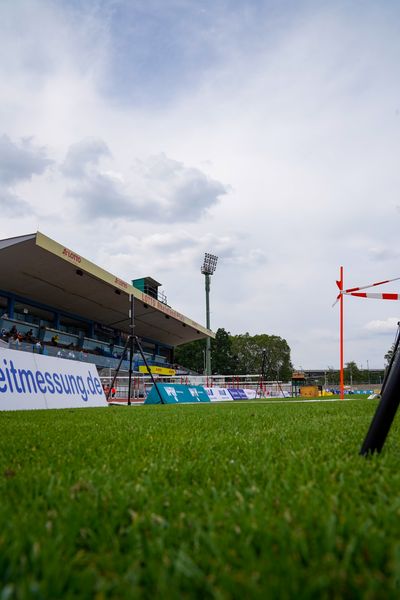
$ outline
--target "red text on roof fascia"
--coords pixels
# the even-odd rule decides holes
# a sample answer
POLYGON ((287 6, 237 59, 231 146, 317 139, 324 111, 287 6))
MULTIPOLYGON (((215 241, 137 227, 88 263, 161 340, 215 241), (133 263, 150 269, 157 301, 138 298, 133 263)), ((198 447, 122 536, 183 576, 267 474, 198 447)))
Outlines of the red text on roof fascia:
POLYGON ((120 286, 125 288, 126 289, 128 288, 128 284, 124 281, 116 277, 115 280, 115 284, 119 285, 120 286))
POLYGON ((62 254, 66 256, 76 263, 81 263, 81 257, 75 253, 74 253, 70 250, 66 248, 64 248, 62 254))

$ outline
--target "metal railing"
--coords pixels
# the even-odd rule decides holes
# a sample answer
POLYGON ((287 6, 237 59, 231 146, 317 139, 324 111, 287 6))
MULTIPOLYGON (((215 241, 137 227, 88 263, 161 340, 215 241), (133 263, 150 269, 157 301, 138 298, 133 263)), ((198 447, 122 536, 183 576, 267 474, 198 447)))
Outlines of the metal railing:
MULTIPOLYGON (((248 389, 256 391, 258 397, 262 398, 269 397, 273 398, 291 395, 292 391, 292 387, 291 383, 271 381, 261 381, 259 376, 253 375, 228 376, 218 375, 209 377, 202 375, 172 376, 174 377, 158 376, 154 377, 158 383, 192 385, 201 385, 207 388, 248 389)), ((131 396, 131 400, 138 402, 143 402, 153 385, 149 375, 135 373, 132 379, 131 396)), ((114 385, 116 390, 115 396, 109 400, 121 401, 128 400, 128 374, 122 373, 117 378, 114 385)), ((110 386, 113 379, 113 373, 106 374, 103 370, 100 378, 104 386, 110 386)))
MULTIPOLYGON (((118 358, 103 356, 81 350, 72 349, 44 344, 39 346, 35 343, 20 342, 15 340, 9 340, 8 342, 4 342, 6 347, 13 350, 18 350, 72 360, 94 364, 100 369, 106 369, 115 370, 118 366, 119 362, 118 358)), ((170 366, 165 362, 157 361, 153 361, 151 357, 146 355, 149 364, 153 366, 170 366)), ((128 371, 129 367, 129 360, 123 360, 121 367, 123 371, 128 371)), ((135 359, 134 362, 135 365, 141 365, 144 363, 135 359)))

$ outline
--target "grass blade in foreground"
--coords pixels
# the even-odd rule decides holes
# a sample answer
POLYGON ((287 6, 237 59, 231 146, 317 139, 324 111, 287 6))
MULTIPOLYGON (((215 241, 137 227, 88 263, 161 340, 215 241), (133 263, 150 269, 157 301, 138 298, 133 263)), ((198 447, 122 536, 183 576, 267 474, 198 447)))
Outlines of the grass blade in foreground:
POLYGON ((194 406, 170 406, 0 413, 0 567, 3 598, 88 598, 176 597, 244 598, 398 597, 400 578, 400 450, 399 428, 396 421, 387 451, 367 462, 357 455, 359 444, 377 403, 364 400, 318 404, 287 404, 249 403, 194 406))

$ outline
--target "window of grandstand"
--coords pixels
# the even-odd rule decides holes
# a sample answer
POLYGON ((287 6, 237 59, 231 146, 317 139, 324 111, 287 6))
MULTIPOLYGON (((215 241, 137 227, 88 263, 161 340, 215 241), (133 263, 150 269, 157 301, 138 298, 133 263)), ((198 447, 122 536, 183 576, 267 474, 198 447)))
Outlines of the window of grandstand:
POLYGON ((144 351, 144 352, 150 354, 148 355, 153 355, 155 351, 155 347, 154 344, 148 342, 142 341, 141 344, 144 351))
POLYGON ((66 347, 72 345, 77 348, 79 344, 79 337, 76 335, 62 332, 58 330, 47 328, 44 333, 43 342, 50 344, 54 343, 54 339, 57 335, 56 344, 54 345, 62 346, 66 347))
POLYGON ((121 358, 122 354, 123 354, 124 348, 123 346, 115 345, 112 348, 112 354, 114 358, 121 358))
POLYGON ((155 355, 155 357, 154 359, 156 363, 164 363, 166 362, 166 358, 164 356, 160 355, 155 355))
POLYGON ((23 303, 15 302, 14 309, 14 318, 21 321, 37 325, 48 326, 52 326, 54 323, 54 313, 34 306, 32 306, 27 303, 23 303))
POLYGON ((15 303, 14 310, 14 318, 20 321, 26 321, 24 322, 39 324, 39 318, 32 313, 26 304, 15 303))
POLYGON ((1 318, 1 329, 6 332, 11 330, 14 325, 20 334, 25 334, 29 331, 32 330, 33 337, 38 337, 38 327, 32 326, 28 323, 15 319, 1 318))
POLYGON ((108 334, 100 332, 101 331, 97 331, 95 332, 96 336, 96 340, 97 339, 108 344, 111 344, 113 341, 115 336, 113 335, 108 334))
POLYGON ((101 324, 95 322, 94 329, 95 337, 100 340, 111 344, 116 341, 118 341, 119 336, 117 331, 116 331, 111 327, 101 324))
POLYGON ((72 318, 61 315, 60 318, 60 322, 59 326, 60 330, 79 336, 83 337, 89 334, 89 325, 87 322, 72 318))
POLYGON ((83 349, 88 351, 95 352, 108 356, 111 356, 110 348, 109 344, 96 339, 84 338, 83 343, 83 349))
POLYGON ((172 351, 170 348, 162 347, 162 345, 159 349, 159 353, 162 358, 166 361, 170 362, 171 360, 172 355, 172 351))

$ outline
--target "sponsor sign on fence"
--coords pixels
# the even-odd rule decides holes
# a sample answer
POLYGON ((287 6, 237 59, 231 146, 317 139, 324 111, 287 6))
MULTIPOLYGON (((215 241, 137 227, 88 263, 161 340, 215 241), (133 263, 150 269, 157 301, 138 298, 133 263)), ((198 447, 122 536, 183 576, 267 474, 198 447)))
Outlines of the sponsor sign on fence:
POLYGON ((0 410, 42 409, 51 408, 68 408, 94 406, 106 406, 107 404, 100 380, 95 365, 76 361, 19 351, 0 348, 0 410))
MULTIPOLYGON (((203 386, 194 386, 179 384, 171 384, 157 383, 157 387, 164 404, 188 403, 207 402, 211 402, 203 386)), ((161 404, 160 397, 155 386, 153 386, 145 401, 145 404, 161 404)))
POLYGON ((248 399, 246 394, 244 390, 239 388, 229 388, 228 390, 233 400, 240 400, 244 399, 244 400, 248 399))
MULTIPOLYGON (((177 373, 174 369, 153 365, 149 365, 150 372, 153 374, 156 374, 168 376, 173 376, 177 373)), ((140 365, 139 368, 139 372, 147 374, 148 372, 148 368, 144 365, 140 365)))
POLYGON ((221 388, 217 387, 211 388, 205 387, 207 388, 204 388, 207 394, 211 401, 232 401, 232 398, 229 392, 226 388, 221 388))
POLYGON ((243 390, 246 395, 247 399, 255 399, 256 397, 256 390, 252 389, 245 389, 243 390))

